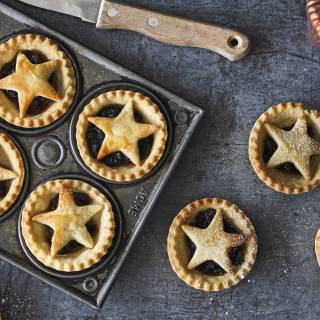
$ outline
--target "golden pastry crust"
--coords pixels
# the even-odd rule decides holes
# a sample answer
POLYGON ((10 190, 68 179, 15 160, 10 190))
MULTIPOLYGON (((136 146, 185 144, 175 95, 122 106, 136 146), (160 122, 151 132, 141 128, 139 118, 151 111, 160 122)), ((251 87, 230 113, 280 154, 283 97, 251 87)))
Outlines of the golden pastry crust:
POLYGON ((315 252, 317 260, 317 261, 320 267, 320 228, 317 232, 315 240, 315 252))
POLYGON ((23 158, 14 143, 10 140, 6 134, 0 132, 0 166, 10 170, 10 171, 15 173, 15 178, 9 180, 8 182, 10 186, 8 191, 4 198, 0 199, 0 216, 2 215, 15 203, 21 192, 24 184, 25 178, 25 170, 23 158))
POLYGON ((320 2, 319 0, 307 0, 306 8, 307 10, 307 14, 308 20, 312 28, 312 31, 317 38, 316 40, 319 41, 320 35, 320 12, 319 8, 320 2))
POLYGON ((54 101, 46 111, 36 115, 26 115, 21 117, 18 109, 10 99, 6 95, 0 88, 0 117, 6 121, 16 126, 27 128, 37 128, 46 126, 54 122, 67 112, 73 101, 76 90, 76 80, 73 67, 71 61, 64 52, 54 41, 41 35, 26 34, 13 37, 0 45, 0 70, 8 63, 14 60, 17 55, 23 51, 33 51, 38 52, 50 61, 55 61, 59 62, 55 70, 56 81, 57 85, 57 93, 61 99, 54 101))
POLYGON ((101 192, 87 183, 77 180, 61 179, 63 180, 54 180, 44 183, 34 190, 26 201, 22 213, 22 218, 21 222, 22 232, 26 245, 34 256, 42 263, 47 266, 59 271, 69 272, 80 271, 88 268, 100 261, 102 257, 106 254, 112 243, 115 231, 115 222, 111 204, 101 192), (66 185, 74 192, 79 192, 87 194, 90 197, 92 205, 98 205, 103 207, 102 211, 93 216, 93 220, 98 227, 98 232, 93 238, 94 244, 93 248, 84 247, 74 252, 66 254, 59 254, 51 255, 51 249, 46 237, 46 231, 48 227, 33 220, 34 217, 47 211, 50 201, 60 193, 62 184, 66 185))
POLYGON ((233 204, 225 200, 214 198, 205 198, 189 204, 179 212, 172 222, 169 232, 167 242, 167 248, 170 262, 173 269, 180 279, 187 283, 189 286, 206 291, 221 291, 232 286, 237 284, 241 280, 250 272, 256 259, 257 251, 257 237, 253 225, 247 216, 238 208, 233 204), (246 236, 246 240, 244 244, 244 258, 243 262, 240 266, 234 267, 233 273, 226 273, 222 275, 207 275, 195 269, 188 269, 188 265, 190 261, 190 249, 187 247, 185 239, 186 235, 182 230, 182 226, 193 223, 198 213, 210 208, 215 209, 221 209, 223 212, 223 216, 230 220, 234 226, 246 236))
POLYGON ((81 156, 87 166, 94 172, 100 176, 108 180, 120 182, 136 180, 142 177, 152 170, 157 164, 161 158, 165 150, 168 133, 166 121, 158 106, 148 98, 139 93, 130 91, 121 90, 117 90, 104 93, 93 99, 85 107, 79 116, 76 128, 76 135, 77 145, 81 156), (99 111, 104 108, 116 104, 125 106, 130 101, 132 101, 134 109, 140 113, 147 124, 153 125, 157 126, 157 130, 153 134, 153 144, 149 155, 141 165, 137 165, 109 167, 96 159, 90 154, 86 134, 90 123, 88 119, 96 116, 99 111))
POLYGON ((297 121, 305 121, 308 127, 312 128, 314 136, 311 140, 307 137, 310 141, 314 139, 314 143, 319 144, 320 140, 320 113, 316 110, 305 110, 303 105, 299 103, 288 102, 279 104, 271 107, 261 115, 254 125, 249 138, 249 157, 252 165, 259 178, 267 185, 277 191, 288 194, 297 194, 309 191, 315 187, 320 183, 320 154, 315 154, 310 157, 310 169, 311 175, 308 179, 302 175, 298 175, 285 172, 275 167, 268 167, 263 158, 265 138, 269 135, 267 126, 272 126, 281 129, 291 127, 296 125, 297 121))

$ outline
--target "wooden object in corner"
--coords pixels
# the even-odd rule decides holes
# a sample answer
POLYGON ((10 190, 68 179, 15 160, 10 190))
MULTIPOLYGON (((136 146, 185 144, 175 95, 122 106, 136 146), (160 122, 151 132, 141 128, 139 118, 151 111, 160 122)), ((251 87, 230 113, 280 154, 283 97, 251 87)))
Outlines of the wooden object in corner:
POLYGON ((111 1, 103 0, 101 6, 97 23, 97 28, 106 29, 122 29, 129 30, 141 33, 154 39, 168 44, 189 47, 204 48, 220 54, 226 58, 232 61, 238 60, 246 56, 250 48, 250 42, 247 36, 241 33, 231 29, 223 27, 181 18, 168 15, 148 10, 120 4, 111 1))

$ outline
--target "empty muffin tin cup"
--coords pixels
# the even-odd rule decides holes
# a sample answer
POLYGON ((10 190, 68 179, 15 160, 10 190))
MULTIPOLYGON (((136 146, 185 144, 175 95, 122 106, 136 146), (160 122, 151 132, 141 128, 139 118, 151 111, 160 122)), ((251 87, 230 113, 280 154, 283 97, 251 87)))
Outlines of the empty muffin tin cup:
POLYGON ((49 136, 38 140, 33 144, 31 152, 32 159, 37 166, 42 169, 52 169, 56 168, 61 165, 64 161, 66 156, 66 150, 65 146, 62 141, 58 138, 53 136, 49 136))

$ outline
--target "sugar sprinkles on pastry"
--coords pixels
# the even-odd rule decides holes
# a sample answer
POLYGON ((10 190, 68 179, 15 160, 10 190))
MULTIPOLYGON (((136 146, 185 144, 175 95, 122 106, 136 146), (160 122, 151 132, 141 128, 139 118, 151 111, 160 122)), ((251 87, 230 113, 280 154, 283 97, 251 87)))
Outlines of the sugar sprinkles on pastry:
POLYGON ((280 192, 291 194, 306 192, 316 187, 320 182, 320 116, 318 111, 304 109, 303 105, 296 103, 285 103, 271 107, 264 113, 260 117, 256 122, 251 132, 249 142, 249 155, 252 166, 260 179, 264 181, 267 185, 280 192))
POLYGON ((251 222, 241 210, 229 202, 225 200, 214 198, 206 198, 191 203, 181 210, 178 215, 174 218, 169 231, 167 243, 168 253, 170 262, 173 269, 180 278, 189 285, 197 289, 208 291, 220 291, 235 285, 248 274, 252 268, 256 258, 257 250, 257 240, 254 228, 251 222))
POLYGON ((311 179, 310 159, 312 155, 320 154, 320 142, 314 140, 308 135, 307 128, 307 122, 305 117, 303 117, 298 119, 290 131, 280 129, 268 123, 265 126, 267 131, 277 144, 278 148, 269 160, 266 167, 276 167, 284 163, 289 162, 293 163, 307 181, 311 179))
POLYGON ((187 225, 181 225, 182 229, 195 245, 196 249, 188 265, 188 269, 193 269, 205 262, 212 260, 220 266, 227 272, 232 273, 234 268, 234 267, 229 256, 229 249, 240 246, 246 241, 247 237, 241 234, 232 234, 224 231, 222 209, 217 209, 214 217, 210 224, 207 228, 203 229, 187 225))

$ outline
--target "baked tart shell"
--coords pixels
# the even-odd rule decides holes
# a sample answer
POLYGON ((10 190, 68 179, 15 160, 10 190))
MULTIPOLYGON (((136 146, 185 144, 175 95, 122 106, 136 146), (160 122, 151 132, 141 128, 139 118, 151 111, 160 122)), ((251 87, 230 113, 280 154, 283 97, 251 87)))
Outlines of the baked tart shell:
POLYGON ((307 192, 319 185, 320 181, 320 156, 318 155, 313 156, 314 160, 311 163, 311 167, 313 174, 312 178, 309 180, 305 180, 303 176, 292 176, 276 168, 267 168, 263 158, 264 141, 267 135, 266 129, 264 127, 267 122, 280 128, 292 126, 300 117, 306 117, 307 124, 313 127, 317 140, 320 140, 320 113, 316 110, 305 110, 303 105, 299 103, 287 102, 289 103, 282 103, 271 107, 258 118, 251 131, 249 139, 249 158, 254 170, 260 179, 268 186, 279 192, 289 194, 298 194, 307 192))
POLYGON ((191 203, 181 210, 174 219, 170 227, 167 242, 167 247, 169 260, 174 271, 180 279, 190 286, 196 289, 200 289, 206 291, 221 291, 237 284, 250 272, 255 262, 257 254, 257 237, 253 225, 247 216, 237 207, 233 204, 225 200, 214 198, 205 198, 191 203), (232 223, 242 233, 248 236, 244 246, 244 258, 242 263, 236 267, 233 273, 226 273, 222 275, 211 275, 205 274, 195 269, 187 269, 190 258, 189 249, 186 245, 185 237, 187 237, 180 226, 192 223, 198 213, 207 209, 217 209, 222 208, 224 214, 232 223))
POLYGON ((48 61, 53 60, 59 60, 59 66, 56 73, 58 86, 57 91, 61 97, 60 101, 53 102, 47 110, 37 115, 27 115, 21 119, 19 114, 19 110, 9 98, 5 94, 1 89, 0 92, 0 118, 14 126, 22 128, 33 129, 45 127, 55 122, 65 114, 73 103, 75 97, 77 86, 77 82, 73 65, 69 58, 62 48, 53 40, 43 35, 31 34, 23 34, 10 37, 7 41, 0 43, 0 70, 8 63, 14 60, 18 53, 22 51, 31 51, 38 52, 45 57, 48 61))
POLYGON ((127 90, 112 90, 101 94, 94 98, 86 105, 80 114, 76 126, 76 143, 81 158, 88 168, 100 177, 109 181, 120 182, 130 182, 139 179, 143 177, 154 169, 161 159, 165 151, 168 138, 168 128, 166 120, 159 107, 149 98, 138 92, 127 90), (153 135, 153 144, 150 153, 140 166, 120 166, 112 167, 108 166, 94 158, 90 153, 86 136, 90 123, 87 118, 93 117, 102 109, 115 104, 124 106, 129 100, 133 100, 134 109, 142 114, 147 123, 156 125, 160 128, 153 135))
POLYGON ((55 270, 65 272, 75 272, 87 269, 99 262, 106 254, 112 245, 115 233, 115 221, 111 203, 99 190, 87 183, 79 180, 63 179, 49 181, 37 187, 30 195, 26 201, 21 214, 21 232, 25 243, 28 249, 34 257, 44 265, 55 270), (66 184, 75 192, 80 192, 89 195, 92 204, 98 204, 103 206, 103 210, 93 218, 99 229, 94 241, 94 247, 91 249, 84 247, 74 252, 67 254, 59 254, 53 257, 50 254, 50 246, 45 237, 45 228, 47 227, 32 220, 33 217, 46 211, 51 200, 59 193, 62 183, 66 184))
POLYGON ((319 264, 319 268, 320 266, 320 228, 317 232, 315 240, 315 252, 318 264, 319 264))
POLYGON ((320 43, 320 9, 319 11, 320 1, 318 0, 307 0, 306 5, 307 16, 309 24, 309 28, 311 28, 310 32, 311 39, 318 47, 320 43))
POLYGON ((0 200, 0 217, 6 213, 14 204, 17 200, 21 193, 25 182, 25 178, 26 174, 24 162, 19 150, 10 138, 4 133, 0 131, 0 152, 4 153, 3 157, 7 158, 9 162, 8 164, 11 168, 7 168, 13 171, 17 174, 17 177, 10 181, 10 186, 6 195, 3 199, 0 200))

